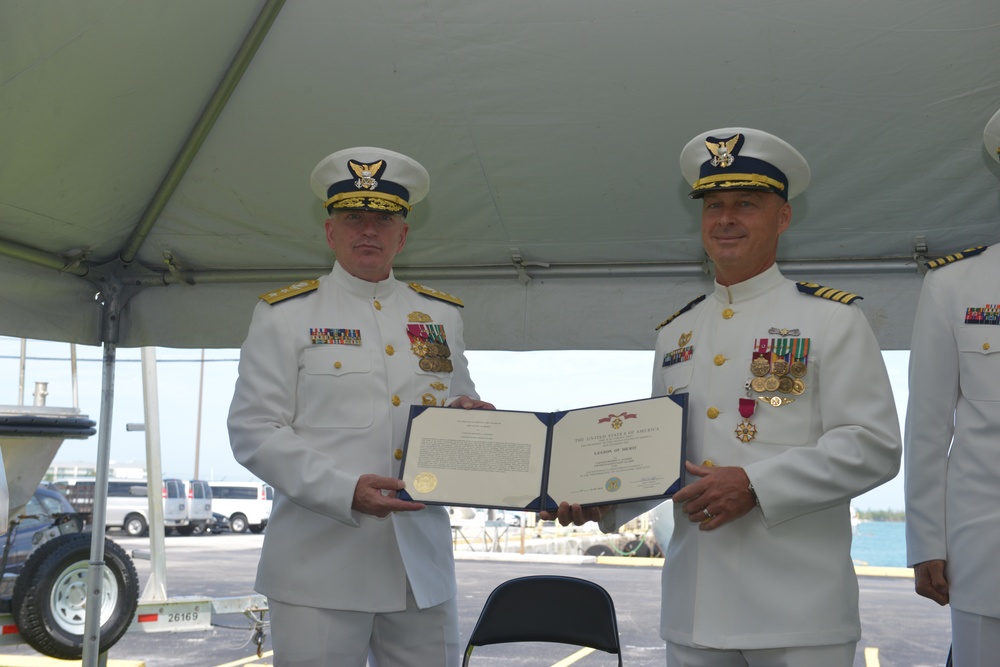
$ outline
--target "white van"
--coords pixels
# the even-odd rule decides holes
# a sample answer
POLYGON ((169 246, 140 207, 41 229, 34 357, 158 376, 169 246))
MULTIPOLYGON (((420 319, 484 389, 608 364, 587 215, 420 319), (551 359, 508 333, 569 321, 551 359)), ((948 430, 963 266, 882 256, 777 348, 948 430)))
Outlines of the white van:
MULTIPOLYGON (((108 491, 105 523, 107 528, 119 528, 131 536, 145 535, 149 524, 146 479, 111 478, 108 482, 108 491)), ((183 481, 176 479, 164 479, 162 491, 164 520, 164 528, 174 528, 188 525, 186 492, 183 481)), ((52 486, 63 494, 84 517, 87 523, 92 523, 92 511, 95 480, 92 476, 54 481, 52 486)))
POLYGON ((208 482, 203 480, 188 480, 182 482, 186 499, 188 524, 175 528, 180 535, 205 534, 213 513, 212 492, 208 482))
POLYGON ((229 518, 231 530, 236 533, 250 531, 258 534, 264 530, 269 519, 273 498, 273 488, 262 482, 210 482, 213 511, 224 515, 229 518))

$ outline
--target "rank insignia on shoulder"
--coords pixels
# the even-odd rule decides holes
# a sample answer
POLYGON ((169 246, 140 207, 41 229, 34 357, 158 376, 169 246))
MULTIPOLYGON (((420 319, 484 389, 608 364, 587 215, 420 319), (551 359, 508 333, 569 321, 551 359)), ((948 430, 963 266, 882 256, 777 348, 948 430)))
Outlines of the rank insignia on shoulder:
POLYGON ((796 285, 799 291, 806 294, 831 300, 845 304, 850 304, 863 298, 858 295, 833 288, 822 286, 814 283, 798 282, 796 285))
POLYGON ((701 295, 692 301, 658 325, 655 329, 657 331, 667 325, 677 317, 691 310, 695 306, 704 300, 707 295, 701 295))
POLYGON ((260 294, 259 298, 272 305, 281 301, 297 296, 308 293, 317 289, 319 285, 319 280, 307 280, 272 291, 260 294))
POLYGON ((460 298, 434 289, 417 283, 408 283, 408 286, 415 291, 428 297, 451 303, 460 307, 464 307, 464 304, 460 298))
POLYGON ((952 254, 929 261, 925 263, 925 267, 929 270, 938 268, 982 253, 988 246, 983 245, 964 250, 960 252, 952 254))

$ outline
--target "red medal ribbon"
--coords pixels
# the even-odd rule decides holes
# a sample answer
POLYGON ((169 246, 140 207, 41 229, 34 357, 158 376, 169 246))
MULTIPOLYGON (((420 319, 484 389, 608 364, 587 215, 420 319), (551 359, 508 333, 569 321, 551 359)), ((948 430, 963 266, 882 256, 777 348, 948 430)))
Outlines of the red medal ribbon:
POLYGON ((741 398, 739 401, 739 412, 744 419, 749 419, 754 413, 756 405, 754 399, 748 398, 741 398))

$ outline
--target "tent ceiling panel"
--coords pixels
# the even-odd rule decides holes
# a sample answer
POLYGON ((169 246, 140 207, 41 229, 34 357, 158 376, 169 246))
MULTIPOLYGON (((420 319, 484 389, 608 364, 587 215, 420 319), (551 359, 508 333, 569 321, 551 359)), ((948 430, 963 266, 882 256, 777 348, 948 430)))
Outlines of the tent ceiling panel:
POLYGON ((809 160, 814 180, 794 205, 793 221, 778 255, 797 276, 859 292, 884 347, 905 347, 921 276, 913 257, 923 243, 934 256, 997 240, 1000 168, 981 148, 982 127, 1000 105, 1000 7, 994 0, 774 3, 761 0, 715 0, 699 3, 546 1, 377 0, 354 5, 316 0, 177 0, 167 3, 39 0, 0 4, 0 275, 6 282, 2 334, 97 343, 103 337, 97 292, 122 294, 119 345, 239 346, 257 293, 329 270, 332 259, 324 239, 324 213, 307 185, 312 167, 329 152, 352 145, 382 145, 415 156, 431 172, 431 195, 410 215, 411 235, 397 262, 398 273, 464 296, 470 347, 521 349, 650 347, 654 325, 711 286, 703 271, 698 202, 689 200, 676 158, 691 135, 716 127, 744 125, 775 132, 796 146, 809 160), (234 60, 245 55, 250 63, 203 138, 186 156, 185 144, 234 60), (191 162, 166 181, 163 211, 149 209, 179 155, 191 162), (256 49, 260 18, 277 11, 275 19, 256 49), (129 239, 138 240, 134 262, 117 260, 129 239))

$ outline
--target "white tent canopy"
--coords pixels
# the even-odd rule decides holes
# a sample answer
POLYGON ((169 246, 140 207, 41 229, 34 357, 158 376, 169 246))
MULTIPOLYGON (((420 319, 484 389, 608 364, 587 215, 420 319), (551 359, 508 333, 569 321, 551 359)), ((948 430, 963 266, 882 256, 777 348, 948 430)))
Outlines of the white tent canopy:
POLYGON ((2 0, 0 13, 0 334, 94 344, 110 340, 123 346, 234 347, 241 343, 257 293, 327 272, 333 260, 322 236, 323 210, 308 188, 309 171, 326 154, 351 145, 380 145, 417 157, 431 172, 431 195, 411 214, 412 231, 396 274, 464 297, 467 344, 474 349, 649 349, 656 324, 711 286, 699 238, 698 204, 689 200, 676 160, 683 145, 699 131, 734 125, 758 127, 785 138, 807 156, 813 184, 794 204, 793 226, 784 238, 778 259, 790 276, 857 292, 884 348, 905 348, 921 277, 914 256, 936 256, 996 240, 1000 170, 981 147, 982 127, 1000 104, 1000 5, 994 0, 777 3, 754 0, 614 0, 370 0, 221 1, 2 0))
MULTIPOLYGON (((812 185, 794 204, 794 219, 778 255, 787 274, 858 293, 883 348, 906 348, 920 280, 917 260, 993 241, 997 230, 1000 169, 981 147, 982 127, 1000 105, 1000 6, 996 0, 901 0, 777 3, 760 0, 373 0, 212 0, 0 0, 0 334, 105 345, 97 487, 107 475, 115 353, 117 346, 234 347, 241 343, 258 293, 327 272, 332 262, 322 234, 323 211, 307 185, 312 166, 334 150, 357 145, 383 146, 415 157, 431 172, 431 195, 414 210, 407 247, 397 259, 397 274, 465 298, 466 342, 471 349, 650 349, 656 324, 712 285, 699 238, 698 205, 688 200, 677 162, 681 147, 699 131, 745 125, 776 133, 799 149, 812 165, 812 185)), ((97 591, 103 551, 103 500, 96 500, 89 584, 97 591)), ((96 615, 87 618, 84 664, 96 664, 96 615)))

